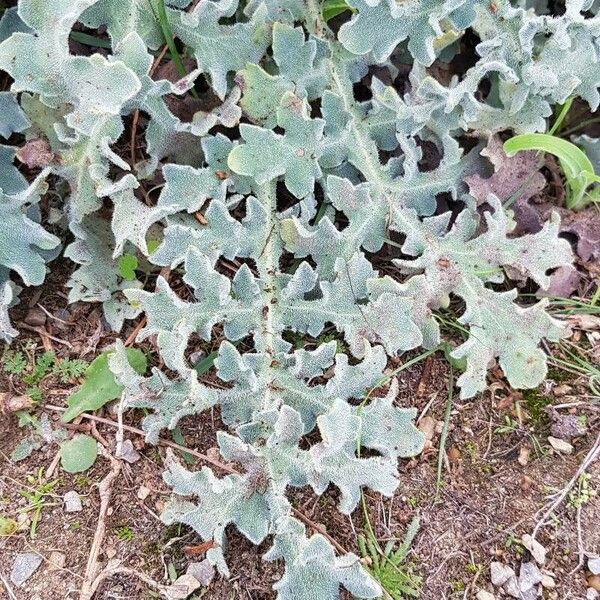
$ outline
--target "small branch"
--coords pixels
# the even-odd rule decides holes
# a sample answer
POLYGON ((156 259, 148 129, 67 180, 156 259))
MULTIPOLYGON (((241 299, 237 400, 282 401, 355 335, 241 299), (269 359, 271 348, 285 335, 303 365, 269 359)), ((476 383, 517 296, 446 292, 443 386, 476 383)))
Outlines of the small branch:
POLYGON ((542 516, 538 520, 532 532, 532 537, 535 538, 541 527, 545 525, 547 520, 563 502, 572 488, 576 485, 579 478, 587 469, 600 455, 600 433, 595 442, 576 472, 568 483, 563 487, 561 491, 554 495, 554 500, 541 509, 538 513, 543 512, 542 516))
MULTIPOLYGON (((207 455, 197 451, 164 439, 159 437, 159 445, 173 448, 181 452, 185 452, 210 464, 230 474, 239 474, 236 470, 216 460, 211 458, 207 455)), ((114 428, 118 428, 118 423, 112 420, 106 418, 100 417, 86 413, 82 413, 80 417, 93 421, 107 425, 114 428)), ((145 437, 146 434, 143 430, 124 424, 123 430, 145 437)), ((44 405, 44 409, 60 412, 65 412, 67 408, 51 405, 44 405)))
POLYGON ((0 580, 2 583, 7 593, 10 600, 18 600, 17 596, 14 593, 12 589, 7 581, 3 575, 1 571, 0 573, 0 580))
POLYGON ((108 566, 98 575, 91 586, 92 597, 93 596, 104 579, 120 574, 128 576, 132 576, 136 577, 145 583, 150 587, 156 590, 164 597, 169 599, 173 597, 166 592, 166 587, 160 584, 141 572, 136 571, 130 568, 119 566, 112 567, 108 566))
MULTIPOLYGON (((136 162, 136 146, 137 130, 140 112, 138 108, 135 112, 133 117, 130 138, 130 156, 131 168, 134 169, 136 162)), ((149 72, 149 76, 151 78, 168 50, 168 46, 166 44, 155 59, 149 72)))
POLYGON ((581 518, 582 506, 580 503, 577 508, 576 518, 577 530, 578 552, 578 562, 574 569, 569 572, 569 575, 572 575, 580 569, 584 565, 585 557, 585 550, 583 542, 583 538, 581 524, 581 518))
POLYGON ((21 329, 25 329, 25 330, 37 333, 42 339, 44 347, 48 352, 54 350, 49 342, 50 339, 55 342, 66 346, 70 349, 74 349, 73 348, 72 344, 67 341, 57 337, 53 336, 47 332, 44 328, 31 326, 23 322, 20 322, 16 325, 21 329))
POLYGON ((430 375, 433 362, 433 355, 429 355, 426 359, 423 368, 418 385, 416 390, 415 397, 420 400, 425 395, 426 387, 429 382, 430 375))
POLYGON ((146 322, 146 316, 144 315, 136 325, 133 330, 124 343, 125 347, 131 346, 135 341, 137 336, 141 329, 145 326, 146 322))
POLYGON ((99 569, 98 558, 105 535, 106 531, 106 518, 110 502, 113 482, 118 476, 121 470, 121 462, 113 458, 105 452, 111 463, 111 470, 99 484, 100 506, 97 525, 89 555, 82 586, 80 592, 79 600, 91 600, 97 587, 94 587, 98 576, 99 569))
POLYGON ((301 521, 315 531, 320 534, 324 537, 342 554, 348 554, 348 551, 338 542, 327 533, 324 527, 318 524, 313 521, 307 516, 296 508, 292 507, 292 513, 301 521))

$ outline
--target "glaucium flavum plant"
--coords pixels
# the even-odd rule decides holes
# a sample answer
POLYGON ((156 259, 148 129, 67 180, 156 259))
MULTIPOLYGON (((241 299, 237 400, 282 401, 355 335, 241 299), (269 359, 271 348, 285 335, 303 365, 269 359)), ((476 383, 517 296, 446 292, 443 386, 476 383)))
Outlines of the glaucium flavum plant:
POLYGON ((239 466, 227 475, 206 467, 191 473, 170 456, 165 479, 175 493, 163 516, 166 523, 183 522, 216 544, 206 556, 227 576, 225 528, 232 524, 255 544, 271 539, 265 560, 282 560, 284 573, 274 587, 280 600, 327 600, 337 598, 342 586, 359 598, 376 598, 383 592, 353 554, 340 555, 323 535, 307 530, 287 500, 288 488, 309 486, 319 495, 332 485, 339 489, 339 510, 348 515, 356 508, 363 486, 389 497, 398 487, 397 459, 419 454, 424 441, 413 423, 415 409, 396 407, 397 383, 386 371, 387 359, 421 347, 433 350, 441 341, 434 311, 459 297, 466 340, 452 354, 467 364, 458 381, 463 399, 485 390, 487 366, 496 359, 513 387, 538 386, 547 371, 540 340, 557 340, 564 331, 545 311, 544 301, 524 307, 516 302, 517 291, 505 283, 505 269, 545 289, 552 270, 572 262, 569 244, 560 238, 555 216, 537 234, 514 238, 512 220, 492 194, 482 208, 467 193, 464 178, 490 168, 479 153, 491 133, 543 131, 554 106, 575 95, 598 109, 600 23, 590 0, 567 0, 563 15, 546 14, 543 0, 353 0, 335 32, 324 21, 318 0, 168 0, 167 22, 189 58, 189 73, 176 82, 160 78, 153 65, 164 40, 153 0, 22 0, 0 20, 0 65, 13 79, 11 91, 0 94, 4 139, 16 133, 48 143, 42 171, 30 185, 14 165, 15 147, 0 146, 0 334, 7 342, 16 335, 7 315, 19 292, 13 273, 26 285, 42 284, 48 263, 61 251, 78 266, 69 280, 70 301, 102 302, 105 318, 116 331, 143 312, 147 321, 138 339, 154 336, 168 374, 155 368, 149 377, 136 374, 119 342, 110 366, 124 389, 124 406, 148 409, 143 425, 150 443, 184 417, 217 407, 228 430, 217 434, 222 458, 239 466), (216 361, 219 388, 201 382, 186 353, 192 335, 210 341, 216 327, 223 337, 216 361), (432 63, 452 61, 468 28, 480 39, 469 68, 446 83, 435 79, 432 63), (108 32, 110 49, 69 47, 78 24, 108 32), (130 161, 117 141, 140 115, 145 154, 130 161), (172 102, 188 99, 201 79, 208 98, 188 121, 178 118, 172 102), (118 261, 125 253, 139 258, 137 277, 123 278, 118 261), (52 220, 44 223, 38 203, 51 183, 52 220), (177 294, 160 270, 180 275, 188 295, 177 294), (466 133, 483 139, 467 153, 458 139, 466 133), (382 398, 369 395, 385 379, 390 389, 382 398), (423 147, 435 148, 436 160, 423 161, 423 147), (233 277, 220 267, 224 259, 235 266, 233 277), (356 93, 358 83, 371 90, 368 99, 356 93))

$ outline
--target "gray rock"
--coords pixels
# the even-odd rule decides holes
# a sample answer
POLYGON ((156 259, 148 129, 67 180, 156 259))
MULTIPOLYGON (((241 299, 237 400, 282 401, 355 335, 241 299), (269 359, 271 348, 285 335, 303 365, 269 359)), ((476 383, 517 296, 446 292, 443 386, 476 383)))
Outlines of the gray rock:
POLYGON ((72 490, 65 493, 63 498, 65 505, 65 511, 69 513, 75 512, 79 512, 83 510, 81 499, 79 495, 76 491, 72 490))
POLYGON ((573 446, 569 443, 561 439, 552 436, 548 436, 548 441, 554 450, 561 453, 566 454, 572 454, 574 450, 573 446))
POLYGON ((519 587, 522 592, 525 592, 536 586, 542 581, 543 577, 542 573, 534 562, 527 562, 521 564, 519 575, 519 587))
POLYGON ((537 599, 539 595, 538 593, 539 591, 537 586, 535 586, 530 588, 526 591, 521 592, 520 599, 521 600, 535 600, 537 599))
POLYGON ((134 447, 130 439, 125 439, 122 444, 120 451, 116 457, 124 460, 129 463, 134 463, 138 461, 141 457, 134 447))
POLYGON ((544 564, 546 557, 546 551, 545 547, 536 540, 529 534, 522 535, 522 542, 525 547, 532 555, 535 561, 539 564, 544 564))
POLYGON ((185 600, 196 590, 200 588, 200 584, 194 576, 186 573, 178 578, 174 583, 166 588, 166 593, 169 600, 185 600))
POLYGON ((586 594, 586 600, 596 600, 600 597, 598 591, 592 588, 588 588, 586 594))
POLYGON ((37 554, 28 552, 26 553, 19 553, 15 558, 10 577, 11 582, 16 586, 20 587, 32 576, 42 563, 43 557, 37 554))
POLYGON ((490 573, 491 581, 494 586, 502 586, 506 582, 512 577, 515 576, 514 570, 510 567, 499 562, 492 562, 490 566, 490 573))
POLYGON ((215 571, 208 559, 205 559, 200 562, 194 562, 189 564, 186 573, 190 574, 198 580, 204 587, 208 587, 214 578, 215 571))
POLYGON ((600 557, 597 557, 593 558, 589 558, 588 560, 587 567, 590 572, 594 575, 600 575, 600 557))
POLYGON ((521 592, 519 588, 519 583, 517 579, 516 575, 512 575, 506 582, 503 587, 504 591, 509 595, 515 598, 521 598, 521 592))
POLYGON ((550 416, 552 421, 551 426, 551 430, 552 436, 569 442, 574 438, 582 436, 587 433, 587 428, 584 421, 582 421, 581 416, 570 414, 562 414, 557 411, 551 411, 550 416))

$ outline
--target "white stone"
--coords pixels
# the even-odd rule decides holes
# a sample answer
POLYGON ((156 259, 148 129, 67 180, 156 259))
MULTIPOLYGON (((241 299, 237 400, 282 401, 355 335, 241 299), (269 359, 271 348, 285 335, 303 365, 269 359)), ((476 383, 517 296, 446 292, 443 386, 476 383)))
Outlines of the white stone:
POLYGON ((545 547, 536 540, 529 534, 524 534, 522 537, 522 541, 523 545, 531 554, 536 562, 541 565, 545 564, 546 556, 546 551, 545 547))
POLYGON ((10 577, 11 582, 17 587, 21 587, 35 572, 41 564, 43 559, 41 555, 30 552, 16 554, 10 577))
POLYGON ((184 600, 190 596, 194 591, 201 587, 200 582, 192 575, 186 573, 178 578, 173 584, 166 588, 166 594, 170 600, 184 600))
POLYGON ((589 558, 588 560, 587 567, 590 572, 594 575, 600 575, 600 557, 597 557, 593 558, 589 558))
POLYGON ((477 593, 476 600, 496 600, 495 596, 491 593, 486 591, 487 590, 481 590, 477 593))
POLYGON ((553 437, 552 435, 547 438, 551 446, 557 451, 564 454, 572 454, 574 450, 573 446, 569 443, 561 439, 553 437))
POLYGON ((512 577, 515 576, 514 570, 510 567, 499 562, 492 562, 490 566, 490 571, 491 581, 494 586, 502 586, 506 582, 512 577))
POLYGON ((79 512, 83 510, 81 499, 79 495, 76 491, 72 490, 65 493, 63 498, 65 505, 65 511, 69 513, 75 512, 79 512))
POLYGON ((542 578, 541 583, 544 588, 549 589, 554 589, 556 585, 554 579, 550 576, 546 574, 542 574, 542 578))
POLYGON ((142 501, 146 499, 150 494, 151 490, 145 486, 141 485, 138 489, 137 494, 138 499, 142 500, 142 501))

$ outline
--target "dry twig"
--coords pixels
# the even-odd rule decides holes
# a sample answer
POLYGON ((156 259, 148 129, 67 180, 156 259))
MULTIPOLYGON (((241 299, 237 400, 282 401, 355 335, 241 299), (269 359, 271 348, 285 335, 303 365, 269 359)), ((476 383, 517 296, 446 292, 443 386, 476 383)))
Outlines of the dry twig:
POLYGON ((166 591, 166 587, 142 573, 127 567, 120 566, 112 566, 110 564, 96 577, 91 587, 92 594, 91 598, 98 588, 104 579, 120 574, 128 576, 133 576, 139 579, 145 583, 150 587, 158 591, 164 598, 173 598, 166 591))
POLYGON ((0 574, 0 580, 6 591, 10 600, 18 600, 12 589, 7 581, 3 575, 1 571, 0 574))
POLYGON ((595 442, 590 450, 569 482, 558 492, 550 497, 554 499, 548 504, 548 502, 537 514, 542 513, 535 526, 532 533, 532 537, 535 538, 541 527, 545 525, 547 520, 563 502, 573 487, 576 485, 579 478, 587 469, 600 455, 600 433, 595 442))
POLYGON ((106 518, 110 502, 113 483, 118 476, 121 470, 121 462, 117 460, 103 450, 103 454, 111 461, 111 470, 104 478, 99 485, 100 506, 97 526, 88 558, 83 583, 80 592, 79 600, 91 600, 100 582, 96 583, 99 575, 99 567, 98 558, 105 535, 106 531, 106 518))

